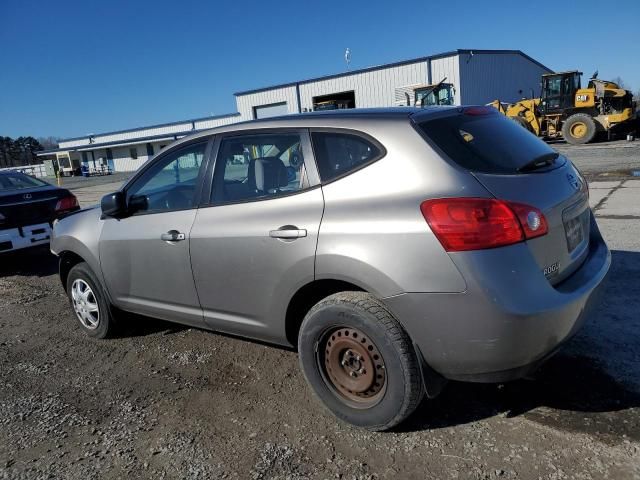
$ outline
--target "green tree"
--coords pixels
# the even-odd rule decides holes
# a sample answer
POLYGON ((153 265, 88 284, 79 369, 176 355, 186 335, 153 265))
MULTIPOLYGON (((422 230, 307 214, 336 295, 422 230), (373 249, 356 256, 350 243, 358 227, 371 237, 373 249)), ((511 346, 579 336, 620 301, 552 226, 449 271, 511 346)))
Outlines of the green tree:
POLYGON ((0 168, 14 167, 41 163, 35 152, 39 151, 43 149, 38 140, 30 136, 25 137, 19 137, 15 140, 9 137, 0 137, 0 168))

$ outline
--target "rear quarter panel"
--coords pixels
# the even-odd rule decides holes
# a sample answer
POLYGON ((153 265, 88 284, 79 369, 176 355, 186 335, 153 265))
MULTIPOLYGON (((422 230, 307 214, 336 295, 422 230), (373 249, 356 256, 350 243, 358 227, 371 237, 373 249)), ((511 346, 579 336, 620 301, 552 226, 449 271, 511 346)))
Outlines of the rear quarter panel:
POLYGON ((353 129, 365 132, 379 141, 387 150, 386 156, 368 166, 323 186, 325 210, 321 226, 316 258, 316 279, 334 278, 351 282, 381 298, 408 292, 462 292, 466 289, 465 281, 430 229, 420 211, 421 202, 430 198, 461 196, 490 196, 470 173, 454 168, 438 156, 411 125, 407 119, 381 122, 361 122, 353 125, 353 129))

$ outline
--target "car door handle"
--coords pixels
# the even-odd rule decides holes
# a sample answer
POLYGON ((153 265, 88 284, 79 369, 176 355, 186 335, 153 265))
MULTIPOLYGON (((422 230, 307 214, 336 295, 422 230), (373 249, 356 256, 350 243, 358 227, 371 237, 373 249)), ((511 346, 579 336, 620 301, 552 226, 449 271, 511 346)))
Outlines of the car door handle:
POLYGON ((308 236, 307 235, 307 229, 298 229, 294 227, 282 227, 276 230, 271 230, 268 235, 273 238, 286 239, 294 239, 308 236))
POLYGON ((171 230, 167 232, 162 234, 161 233, 160 239, 164 241, 173 242, 181 241, 186 239, 186 238, 185 234, 180 232, 176 230, 171 230))

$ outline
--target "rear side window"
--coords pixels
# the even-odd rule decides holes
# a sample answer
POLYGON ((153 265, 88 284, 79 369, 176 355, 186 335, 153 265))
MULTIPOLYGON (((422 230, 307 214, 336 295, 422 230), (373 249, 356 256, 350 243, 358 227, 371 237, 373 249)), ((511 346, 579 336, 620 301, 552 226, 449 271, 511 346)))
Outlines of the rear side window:
POLYGON ((555 155, 554 151, 545 143, 514 121, 497 112, 496 113, 462 114, 439 118, 420 123, 419 127, 449 158, 461 166, 472 171, 485 173, 514 174, 521 168, 537 159, 555 155))
POLYGON ((11 173, 0 174, 0 190, 15 190, 40 187, 48 185, 46 183, 35 178, 18 172, 11 172, 11 173))
POLYGON ((379 158, 384 155, 383 149, 366 138, 360 135, 338 132, 312 132, 313 146, 321 181, 325 183, 351 172, 379 158))

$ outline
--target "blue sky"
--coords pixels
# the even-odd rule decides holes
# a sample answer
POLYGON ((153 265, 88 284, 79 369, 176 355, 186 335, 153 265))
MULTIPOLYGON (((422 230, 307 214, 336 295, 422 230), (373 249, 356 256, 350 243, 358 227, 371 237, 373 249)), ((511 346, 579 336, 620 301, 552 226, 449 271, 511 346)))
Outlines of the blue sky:
POLYGON ((621 77, 632 91, 640 90, 640 0, 620 0, 609 6, 601 1, 536 3, 520 1, 332 1, 210 1, 60 0, 54 1, 0 0, 0 135, 75 136, 236 111, 233 92, 343 71, 345 47, 352 50, 352 68, 359 68, 462 48, 485 49, 520 49, 554 70, 579 69, 589 76, 597 67, 601 78, 621 77))

